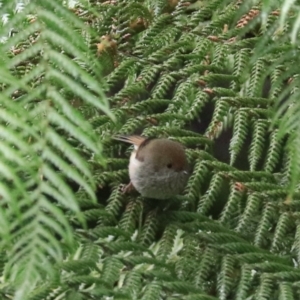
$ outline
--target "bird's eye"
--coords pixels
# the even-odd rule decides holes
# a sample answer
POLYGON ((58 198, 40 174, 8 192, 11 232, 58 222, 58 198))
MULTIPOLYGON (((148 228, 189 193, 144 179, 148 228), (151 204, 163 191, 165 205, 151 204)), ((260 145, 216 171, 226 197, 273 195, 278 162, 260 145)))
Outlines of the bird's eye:
POLYGON ((172 168, 172 164, 170 162, 168 165, 167 163, 167 168, 172 168))

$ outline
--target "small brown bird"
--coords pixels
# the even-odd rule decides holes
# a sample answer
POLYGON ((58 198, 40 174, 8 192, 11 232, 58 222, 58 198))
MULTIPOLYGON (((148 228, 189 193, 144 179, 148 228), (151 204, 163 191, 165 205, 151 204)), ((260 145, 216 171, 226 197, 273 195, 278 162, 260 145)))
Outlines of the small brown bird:
POLYGON ((129 169, 130 183, 125 187, 124 192, 126 192, 134 187, 142 196, 150 198, 161 199, 167 199, 182 192, 187 183, 189 177, 188 164, 184 148, 180 143, 162 138, 147 138, 140 136, 125 136, 119 135, 114 137, 114 139, 132 144, 135 146, 130 158, 129 169))

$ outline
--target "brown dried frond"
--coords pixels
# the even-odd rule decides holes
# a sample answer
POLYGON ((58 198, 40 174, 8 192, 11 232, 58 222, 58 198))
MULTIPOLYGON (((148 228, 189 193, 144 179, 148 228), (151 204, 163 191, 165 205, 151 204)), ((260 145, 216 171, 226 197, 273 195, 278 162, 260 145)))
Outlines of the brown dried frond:
POLYGON ((260 11, 256 9, 251 9, 247 14, 243 15, 239 21, 238 22, 236 26, 236 28, 242 28, 244 27, 251 21, 259 15, 260 11))
POLYGON ((109 51, 115 54, 117 49, 117 44, 115 40, 114 41, 110 35, 105 35, 101 37, 101 42, 97 44, 97 49, 99 54, 100 54, 105 51, 109 51))

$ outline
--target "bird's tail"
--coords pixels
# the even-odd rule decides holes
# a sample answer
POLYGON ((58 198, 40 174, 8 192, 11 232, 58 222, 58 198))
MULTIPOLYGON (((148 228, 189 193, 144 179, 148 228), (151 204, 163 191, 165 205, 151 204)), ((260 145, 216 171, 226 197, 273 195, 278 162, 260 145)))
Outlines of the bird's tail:
POLYGON ((146 138, 141 136, 135 135, 125 136, 127 135, 116 135, 112 137, 114 138, 113 139, 124 142, 129 143, 134 145, 139 146, 146 140, 146 138))

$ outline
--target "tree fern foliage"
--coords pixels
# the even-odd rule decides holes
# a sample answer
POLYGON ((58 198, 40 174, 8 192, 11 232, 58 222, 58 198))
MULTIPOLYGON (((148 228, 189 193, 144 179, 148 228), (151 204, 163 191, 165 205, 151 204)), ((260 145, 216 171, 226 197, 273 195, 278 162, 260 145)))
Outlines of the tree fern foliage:
POLYGON ((3 277, 3 286, 12 289, 15 299, 24 299, 41 278, 57 278, 57 271, 52 265, 62 261, 66 254, 74 252, 75 240, 69 218, 75 218, 84 224, 84 219, 80 213, 76 192, 78 188, 84 190, 88 202, 96 202, 94 179, 86 158, 79 152, 93 153, 95 162, 101 163, 101 147, 99 139, 83 115, 74 105, 76 101, 84 104, 98 112, 111 115, 99 81, 101 71, 82 34, 86 30, 84 24, 58 1, 44 1, 38 4, 33 1, 26 5, 4 5, 2 9, 3 16, 8 16, 1 29, 3 42, 1 46, 1 90, 0 119, 1 185, 0 189, 1 205, 1 241, 0 246, 2 259, 1 270, 3 277))
POLYGON ((90 1, 68 9, 58 1, 31 2, 13 16, 13 9, 1 33, 7 40, 1 46, 3 56, 1 105, 1 222, 1 297, 36 300, 73 299, 190 299, 299 299, 300 264, 299 190, 295 188, 292 199, 289 195, 291 179, 295 178, 299 161, 294 146, 298 139, 296 116, 298 47, 291 45, 288 35, 295 20, 289 15, 280 31, 280 7, 273 7, 263 16, 264 2, 251 6, 248 1, 142 1, 111 1, 90 1), (123 194, 120 187, 128 181, 128 159, 131 148, 110 139, 116 134, 142 133, 148 136, 170 137, 184 144, 193 171, 184 193, 166 201, 146 199, 134 193, 123 194), (284 104, 278 118, 273 121, 278 102, 284 104), (103 146, 106 164, 101 164, 99 141, 103 146), (109 113, 101 87, 108 98, 111 108, 109 113), (112 122, 111 113, 115 116, 117 122, 112 122), (281 121, 286 127, 284 136, 281 121))

